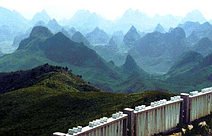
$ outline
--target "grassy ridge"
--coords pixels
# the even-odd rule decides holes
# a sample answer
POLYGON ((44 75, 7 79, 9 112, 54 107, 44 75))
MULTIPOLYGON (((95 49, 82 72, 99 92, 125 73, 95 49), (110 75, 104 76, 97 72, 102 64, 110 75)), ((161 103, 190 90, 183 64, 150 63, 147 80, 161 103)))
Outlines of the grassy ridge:
POLYGON ((25 88, 33 86, 38 86, 53 89, 65 91, 72 91, 76 92, 83 91, 100 91, 100 90, 88 84, 88 83, 81 79, 81 76, 77 76, 75 75, 70 71, 66 68, 61 67, 57 66, 53 66, 46 64, 41 66, 40 66, 30 70, 24 71, 20 71, 8 73, 0 73, 0 94, 3 93, 13 91, 18 89, 25 88))
POLYGON ((157 100, 164 98, 168 99, 168 98, 174 94, 166 92, 160 92, 154 91, 142 93, 130 94, 119 94, 100 92, 82 92, 58 91, 57 89, 53 89, 40 86, 34 86, 7 93, 0 95, 0 135, 8 135, 15 136, 19 135, 24 136, 33 135, 48 136, 57 131, 67 132, 68 128, 79 125, 87 125, 89 121, 98 118, 105 116, 111 116, 112 113, 122 110, 127 107, 133 107, 136 105, 144 104, 148 104, 152 101, 157 100))

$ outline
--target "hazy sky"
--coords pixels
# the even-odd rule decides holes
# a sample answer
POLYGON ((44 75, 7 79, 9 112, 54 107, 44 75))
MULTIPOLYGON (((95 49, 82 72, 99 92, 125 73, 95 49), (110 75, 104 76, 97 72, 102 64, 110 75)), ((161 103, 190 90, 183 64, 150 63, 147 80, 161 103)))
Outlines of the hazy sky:
POLYGON ((185 16, 186 13, 196 9, 200 10, 207 19, 212 19, 212 7, 211 9, 212 1, 210 0, 0 0, 0 6, 3 7, 20 12, 22 14, 27 18, 31 18, 37 12, 45 9, 51 17, 55 17, 59 19, 66 18, 70 18, 77 10, 82 9, 86 9, 99 14, 108 19, 113 19, 122 15, 124 11, 130 8, 134 9, 138 9, 141 11, 146 13, 151 16, 157 14, 161 15, 170 14, 181 16, 185 16))

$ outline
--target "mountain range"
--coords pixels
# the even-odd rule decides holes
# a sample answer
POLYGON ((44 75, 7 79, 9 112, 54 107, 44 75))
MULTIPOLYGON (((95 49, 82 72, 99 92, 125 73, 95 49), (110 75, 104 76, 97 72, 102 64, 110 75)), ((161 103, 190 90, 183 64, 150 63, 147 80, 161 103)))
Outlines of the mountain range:
POLYGON ((169 89, 161 83, 166 83, 171 86, 169 90, 175 90, 172 83, 167 83, 165 79, 168 75, 172 78, 175 74, 169 75, 173 68, 177 62, 180 56, 189 51, 199 52, 204 57, 210 55, 212 50, 211 43, 211 26, 209 22, 201 23, 205 21, 203 16, 200 12, 196 11, 187 14, 186 18, 170 16, 172 15, 150 17, 140 11, 130 9, 125 12, 121 18, 113 21, 107 20, 97 14, 84 10, 79 11, 67 22, 66 26, 62 26, 55 19, 51 19, 46 11, 44 10, 36 14, 31 21, 24 19, 19 13, 17 16, 15 12, 2 8, 1 15, 8 13, 8 18, 15 19, 20 22, 15 24, 18 29, 18 24, 24 24, 25 28, 20 28, 22 32, 11 29, 14 24, 10 24, 0 27, 0 33, 2 41, 0 45, 6 46, 9 43, 18 49, 14 52, 0 57, 0 65, 5 66, 0 68, 0 72, 7 72, 30 69, 34 67, 48 63, 53 65, 66 66, 71 69, 77 74, 82 75, 83 79, 100 88, 107 91, 124 92, 138 92, 140 87, 142 90, 161 89, 169 89), (173 18, 176 25, 170 26, 167 18, 173 18), (132 65, 135 70, 129 71, 132 65), (152 20, 156 20, 153 25, 152 20))
POLYGON ((28 25, 27 24, 28 21, 20 14, 19 13, 15 11, 11 11, 5 8, 1 7, 0 8, 0 18, 1 18, 0 22, 0 26, 6 26, 10 28, 11 28, 11 29, 14 33, 18 33, 19 32, 24 31, 26 30, 28 25))
POLYGON ((154 30, 154 27, 158 24, 162 24, 160 25, 167 27, 164 29, 168 30, 171 27, 175 27, 180 23, 184 23, 188 21, 198 22, 202 23, 206 21, 205 17, 204 17, 200 11, 196 10, 194 10, 190 12, 184 17, 175 16, 171 15, 159 16, 161 15, 155 15, 154 17, 150 17, 144 13, 138 10, 128 9, 121 17, 113 21, 107 20, 95 13, 92 13, 86 10, 81 10, 77 11, 71 19, 65 23, 65 25, 69 25, 75 27, 84 33, 87 28, 87 32, 92 31, 95 27, 93 26, 99 27, 106 31, 107 33, 111 33, 111 30, 108 28, 111 28, 116 31, 122 30, 125 32, 133 25, 140 30, 149 32, 154 30), (86 26, 86 28, 83 27, 86 26))
POLYGON ((206 22, 206 20, 202 13, 198 10, 194 10, 188 13, 187 14, 181 21, 181 23, 184 23, 188 21, 196 22, 200 22, 201 23, 206 22))
POLYGON ((95 13, 85 10, 80 10, 76 12, 72 18, 64 21, 61 26, 61 21, 51 18, 45 10, 35 14, 31 20, 27 20, 19 13, 4 8, 0 8, 0 114, 0 135, 23 136, 36 135, 45 136, 57 131, 67 132, 68 128, 75 126, 88 124, 89 121, 105 116, 111 116, 111 114, 122 110, 127 107, 133 108, 138 105, 149 105, 150 102, 169 98, 182 92, 188 92, 212 86, 212 29, 211 25, 200 12, 196 10, 189 13, 184 17, 169 15, 162 16, 158 15, 151 17, 137 10, 130 9, 125 12, 122 17, 112 20, 108 20, 95 13))
POLYGON ((110 27, 112 23, 111 21, 105 19, 99 15, 95 13, 91 13, 90 11, 86 10, 79 10, 71 17, 72 18, 68 20, 64 23, 62 24, 69 26, 75 27, 78 30, 84 34, 85 33, 91 32, 93 30, 97 27, 103 28, 105 30, 109 30, 110 27))
MULTIPOLYGON (((121 17, 115 20, 108 20, 95 13, 93 13, 87 10, 78 10, 71 18, 66 21, 61 23, 65 26, 69 26, 74 27, 78 30, 84 34, 90 32, 95 28, 97 27, 101 28, 108 33, 113 33, 114 31, 118 31, 122 30, 125 32, 128 30, 131 25, 133 25, 139 30, 146 31, 148 32, 153 31, 156 25, 159 24, 166 27, 165 29, 167 30, 171 27, 175 27, 180 23, 184 23, 188 21, 198 22, 202 23, 206 21, 205 17, 204 17, 200 11, 196 10, 194 10, 188 13, 185 17, 181 17, 170 15, 161 16, 159 15, 155 15, 154 17, 150 17, 144 13, 138 10, 128 9, 121 17)), ((25 31, 30 27, 35 25, 36 23, 41 21, 46 24, 47 23, 51 20, 51 18, 45 10, 43 10, 35 14, 31 20, 29 20, 25 19, 22 15, 15 11, 11 11, 2 7, 1 8, 0 16, 3 20, 5 20, 0 22, 0 26, 5 25, 18 32, 25 31), (10 23, 5 23, 5 22, 9 22, 10 23)))
MULTIPOLYGON (((188 50, 185 43, 185 33, 182 28, 174 28, 171 32, 167 33, 154 32, 146 35, 138 40, 137 39, 130 51, 131 55, 127 55, 122 57, 124 64, 119 66, 116 66, 113 61, 107 62, 97 53, 93 49, 102 51, 107 49, 109 54, 111 52, 113 47, 114 57, 119 57, 116 53, 115 43, 112 39, 106 46, 95 46, 90 48, 82 42, 75 42, 70 39, 61 32, 54 34, 47 28, 42 26, 35 26, 32 30, 28 38, 21 41, 19 47, 14 53, 6 55, 0 58, 0 65, 5 66, 0 68, 0 72, 7 72, 21 70, 26 70, 47 63, 54 65, 66 66, 74 71, 72 72, 82 76, 87 81, 93 85, 106 91, 123 92, 138 92, 141 90, 169 90, 176 91, 177 86, 174 81, 171 82, 165 78, 172 79, 178 74, 172 74, 173 72, 169 72, 166 74, 158 77, 152 76, 139 67, 139 55, 141 54, 140 58, 147 61, 150 58, 159 64, 164 62, 158 60, 158 58, 169 56, 169 64, 170 70, 175 72, 181 69, 187 69, 187 65, 182 65, 183 68, 174 66, 180 63, 176 60, 188 50), (144 48, 146 52, 142 52, 144 48)), ((181 87, 186 89, 190 85, 189 81, 187 86, 181 87)), ((83 35, 77 32, 81 38, 83 35)), ((188 57, 181 57, 186 59, 188 57)))
POLYGON ((71 40, 62 33, 60 32, 54 35, 48 30, 50 29, 40 26, 36 26, 38 27, 34 27, 29 37, 21 42, 18 48, 14 53, 3 56, 0 60, 1 65, 5 65, 5 67, 0 67, 1 71, 14 71, 22 69, 23 70, 29 69, 46 63, 57 65, 65 65, 73 69, 77 73, 84 75, 86 75, 87 79, 98 80, 98 76, 106 78, 109 76, 112 76, 109 78, 117 78, 109 67, 107 63, 94 51, 83 44, 75 42, 71 40), (101 73, 106 73, 104 74, 101 73))
MULTIPOLYGON (((134 26, 141 37, 148 33, 155 31, 157 25, 160 24, 167 33, 170 28, 175 28, 179 23, 183 24, 189 21, 197 21, 201 23, 207 21, 201 13, 197 9, 187 14, 186 17, 179 17, 171 15, 159 16, 161 15, 155 15, 154 17, 150 17, 144 13, 138 10, 128 9, 123 15, 123 16, 115 20, 108 20, 95 13, 93 13, 87 10, 80 10, 75 13, 72 18, 67 21, 58 23, 58 21, 50 17, 47 12, 43 10, 35 14, 33 18, 30 20, 25 19, 23 16, 15 11, 11 11, 7 9, 1 7, 0 17, 6 21, 0 22, 0 38, 0 45, 4 44, 6 46, 10 46, 16 37, 20 37, 20 35, 25 35, 29 34, 29 30, 31 30, 35 26, 44 26, 49 28, 54 34, 58 32, 63 32, 67 37, 71 38, 73 34, 77 31, 81 32, 86 38, 87 34, 93 31, 97 28, 105 32, 104 37, 106 39, 100 39, 100 36, 93 44, 91 40, 87 37, 88 41, 93 45, 96 42, 107 44, 113 33, 122 31, 124 35, 128 32, 130 27, 134 26), (100 40, 101 42, 97 41, 100 40)), ((210 37, 210 31, 206 31, 207 29, 203 31, 194 32, 191 36, 192 31, 188 32, 185 29, 186 35, 191 35, 190 40, 191 43, 194 44, 199 40, 205 37, 205 36, 210 37)), ((120 43, 121 36, 120 34, 118 46, 122 45, 122 40, 120 43)), ((164 32, 161 29, 160 32, 164 32)))
POLYGON ((140 66, 147 70, 148 68, 148 72, 155 71, 154 69, 157 69, 157 71, 165 72, 168 70, 173 63, 176 58, 180 56, 183 52, 187 50, 187 48, 185 40, 186 38, 184 30, 180 28, 176 28, 169 32, 165 33, 155 32, 146 34, 146 35, 135 42, 133 46, 129 51, 129 53, 133 56, 140 66))

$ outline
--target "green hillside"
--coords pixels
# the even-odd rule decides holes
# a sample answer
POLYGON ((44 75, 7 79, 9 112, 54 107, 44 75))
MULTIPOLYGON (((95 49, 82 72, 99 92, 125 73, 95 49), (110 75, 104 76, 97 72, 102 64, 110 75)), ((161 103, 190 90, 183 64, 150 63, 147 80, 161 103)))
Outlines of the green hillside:
POLYGON ((177 76, 178 74, 182 74, 190 70, 196 66, 199 65, 200 62, 203 61, 203 56, 200 54, 196 52, 190 51, 188 52, 187 52, 183 54, 179 57, 175 63, 170 69, 168 73, 167 73, 168 75, 174 77, 172 76, 177 76))
POLYGON ((165 98, 167 99, 175 94, 163 91, 152 91, 140 93, 126 94, 111 93, 103 92, 87 83, 78 76, 74 75, 66 68, 56 66, 52 66, 45 64, 45 65, 37 67, 31 70, 8 73, 0 73, 0 80, 1 90, 7 90, 0 93, 0 135, 21 136, 37 135, 44 136, 48 136, 57 131, 67 132, 68 128, 79 125, 87 125, 89 121, 105 116, 111 116, 112 113, 122 110, 127 107, 135 108, 133 106, 144 104, 151 104, 149 102, 165 98), (9 81, 13 81, 10 85, 9 81))
POLYGON ((32 86, 33 86, 61 91, 71 91, 75 92, 84 91, 100 91, 100 90, 90 85, 84 81, 83 81, 79 75, 77 76, 75 75, 70 71, 66 68, 55 66, 53 66, 47 64, 25 71, 20 71, 8 73, 0 73, 0 94, 3 93, 13 91, 22 88, 26 88, 32 86))
POLYGON ((117 94, 101 92, 84 92, 58 91, 51 88, 47 88, 39 86, 34 86, 3 94, 0 95, 0 123, 0 135, 20 136, 37 135, 44 136, 48 136, 57 131, 67 132, 68 128, 79 125, 87 125, 89 121, 98 118, 105 116, 111 116, 112 113, 122 110, 127 107, 133 107, 136 105, 144 104, 148 104, 154 100, 158 100, 164 98, 168 98, 174 94, 166 92, 148 92, 136 94, 117 94))
POLYGON ((176 84, 182 88, 185 89, 189 90, 200 89, 206 87, 212 86, 212 54, 210 54, 207 56, 203 58, 202 57, 200 54, 193 52, 194 53, 188 52, 187 55, 185 54, 184 56, 187 56, 183 59, 179 58, 179 59, 176 64, 175 63, 176 68, 173 67, 172 71, 164 76, 165 77, 167 82, 171 82, 172 84, 176 84), (179 66, 178 68, 176 67, 179 66))

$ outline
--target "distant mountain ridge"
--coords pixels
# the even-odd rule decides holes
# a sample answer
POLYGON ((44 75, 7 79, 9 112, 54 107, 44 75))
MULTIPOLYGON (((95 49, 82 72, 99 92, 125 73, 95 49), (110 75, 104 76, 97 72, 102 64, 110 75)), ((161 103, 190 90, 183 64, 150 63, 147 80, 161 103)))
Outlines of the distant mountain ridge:
MULTIPOLYGON (((89 32, 93 30, 94 28, 99 27, 101 28, 108 33, 113 33, 114 31, 118 31, 122 30, 125 32, 127 31, 129 27, 133 25, 140 30, 147 32, 149 32, 153 31, 156 25, 159 24, 166 27, 165 29, 167 30, 171 27, 175 27, 180 23, 184 23, 188 21, 194 21, 194 22, 198 21, 202 23, 206 21, 206 20, 199 10, 194 10, 188 13, 186 17, 182 17, 170 15, 163 15, 165 16, 156 15, 152 17, 150 17, 146 14, 138 10, 129 9, 124 12, 121 18, 114 20, 108 20, 102 17, 96 13, 93 13, 87 10, 79 10, 69 19, 62 24, 70 27, 74 27, 78 30, 84 34, 89 32)), ((13 25, 14 26, 19 26, 16 28, 24 28, 24 30, 28 29, 29 27, 34 26, 37 22, 41 21, 45 23, 45 24, 49 22, 51 18, 45 10, 36 13, 30 21, 26 19, 21 15, 15 11, 11 11, 7 9, 3 8, 1 8, 1 12, 0 17, 2 14, 2 20, 8 20, 9 18, 9 21, 5 21, 11 23, 18 22, 14 24, 5 24, 4 22, 0 22, 0 26, 5 25, 12 26, 12 29, 14 29, 13 25), (7 18, 4 17, 6 16, 7 18)), ((20 32, 22 31, 17 30, 20 32)))
POLYGON ((154 31, 162 33, 165 33, 166 32, 161 24, 158 24, 155 29, 154 31))
POLYGON ((189 22, 187 22, 183 24, 179 24, 178 26, 184 29, 186 34, 187 40, 191 45, 193 45, 197 44, 197 42, 203 38, 207 37, 208 38, 211 40, 212 40, 212 35, 211 37, 212 31, 212 25, 210 23, 206 22, 202 23, 196 22, 187 21, 189 22))
POLYGON ((33 44, 34 40, 35 39, 44 40, 54 35, 49 30, 49 29, 45 27, 41 26, 34 27, 31 32, 29 38, 27 38, 21 41, 17 50, 19 50, 27 48, 27 46, 32 42, 33 44))
MULTIPOLYGON (((0 8, 0 41, 0 49, 2 44, 9 46, 11 41, 13 41, 15 37, 21 33, 26 31, 30 26, 30 25, 27 19, 25 19, 22 15, 15 11, 14 10, 12 11, 8 9, 1 7, 0 8)), ((4 51, 3 49, 2 51, 4 51)), ((5 51, 4 53, 6 53, 5 51)))
POLYGON ((100 28, 96 27, 94 30, 86 35, 87 40, 93 45, 100 45, 107 44, 109 40, 109 37, 107 33, 106 33, 102 30, 100 28))
POLYGON ((0 8, 0 18, 1 18, 0 22, 0 26, 4 26, 3 25, 10 27, 13 32, 17 33, 23 31, 24 31, 28 28, 26 27, 29 27, 28 22, 22 15, 15 11, 11 11, 5 8, 1 7, 0 8))
POLYGON ((93 30, 97 27, 103 28, 105 31, 105 28, 109 28, 111 24, 111 22, 105 19, 96 13, 93 13, 87 10, 78 10, 65 24, 69 26, 73 26, 74 27, 78 30, 84 34, 85 33, 91 32, 93 30))
POLYGON ((134 43, 133 48, 130 49, 129 52, 138 63, 138 65, 142 67, 145 66, 144 70, 149 70, 153 69, 154 72, 156 67, 157 71, 165 71, 166 74, 166 72, 173 63, 172 62, 180 55, 185 51, 187 50, 187 44, 185 41, 186 38, 184 30, 181 28, 176 28, 169 32, 165 33, 155 32, 149 33, 144 36, 138 40, 134 43))
POLYGON ((46 40, 43 44, 41 48, 45 50, 44 51, 47 57, 48 58, 53 61, 56 62, 61 63, 66 62, 72 65, 80 66, 95 67, 102 67, 102 68, 106 67, 102 59, 92 50, 86 47, 85 45, 74 42, 69 39, 64 35, 60 32, 50 38, 46 40))
POLYGON ((0 49, 0 57, 4 55, 0 49))
POLYGON ((212 33, 212 25, 207 22, 206 22, 202 24, 201 24, 199 28, 191 33, 191 34, 188 38, 189 41, 193 44, 197 43, 197 42, 203 38, 207 37, 208 38, 211 40, 212 40, 212 35, 211 37, 212 33))
POLYGON ((132 57, 131 55, 127 55, 125 62, 121 67, 121 69, 122 69, 124 73, 131 73, 129 74, 136 73, 140 73, 141 75, 141 73, 146 76, 148 74, 145 72, 140 68, 132 57))
POLYGON ((188 21, 182 24, 180 24, 177 26, 183 28, 187 36, 190 36, 192 32, 197 30, 198 28, 199 30, 200 24, 201 23, 197 22, 188 21))
POLYGON ((8 41, 13 40, 13 39, 15 36, 14 32, 10 27, 6 25, 2 25, 1 27, 0 25, 0 42, 8 41))
POLYGON ((35 25, 36 23, 41 21, 46 24, 47 23, 51 20, 51 19, 48 14, 45 10, 42 10, 42 11, 35 14, 32 19, 31 22, 32 25, 35 25))
POLYGON ((125 35, 123 40, 126 46, 132 46, 136 40, 137 40, 141 37, 140 36, 135 27, 133 26, 131 26, 130 30, 125 34, 127 35, 125 35))
POLYGON ((155 30, 154 29, 157 24, 162 24, 160 25, 167 27, 164 29, 168 30, 171 27, 175 27, 180 23, 184 23, 188 21, 192 21, 196 22, 197 21, 201 22, 201 23, 206 21, 206 20, 199 10, 194 10, 190 12, 184 17, 177 16, 171 15, 163 15, 165 16, 156 15, 152 17, 150 17, 146 14, 138 10, 129 9, 125 11, 125 12, 121 17, 121 18, 114 20, 108 20, 95 13, 91 13, 90 11, 86 10, 81 10, 77 11, 71 19, 64 24, 71 26, 74 26, 79 30, 84 33, 86 33, 93 30, 95 27, 99 27, 106 31, 108 33, 112 33, 115 31, 119 31, 122 30, 127 33, 129 27, 133 25, 137 28, 146 32, 150 32, 155 30), (114 31, 111 31, 112 28, 114 31), (83 27, 86 26, 88 27, 83 27))
POLYGON ((189 21, 198 22, 202 23, 206 21, 206 20, 202 13, 198 10, 194 10, 188 13, 187 14, 182 20, 181 22, 184 22, 182 23, 189 21))
POLYGON ((164 26, 168 27, 166 28, 172 27, 176 27, 180 22, 182 18, 183 17, 179 17, 171 15, 159 16, 161 15, 155 15, 154 17, 150 17, 146 14, 138 10, 129 9, 125 11, 125 12, 119 20, 118 19, 115 25, 116 27, 121 29, 122 30, 127 31, 129 27, 133 25, 140 30, 142 30, 146 32, 150 32, 154 30, 155 26, 160 23, 161 24, 164 26))
POLYGON ((200 53, 204 56, 206 56, 210 54, 211 52, 212 54, 212 42, 209 38, 205 37, 206 38, 202 38, 195 46, 194 44, 194 49, 195 51, 200 53))
POLYGON ((71 40, 72 40, 76 42, 81 43, 81 41, 84 45, 88 46, 91 46, 89 41, 87 40, 83 34, 78 31, 76 32, 72 35, 71 40))
POLYGON ((58 23, 56 20, 57 19, 53 19, 49 21, 47 25, 48 28, 54 33, 56 33, 61 32, 62 28, 58 23))

